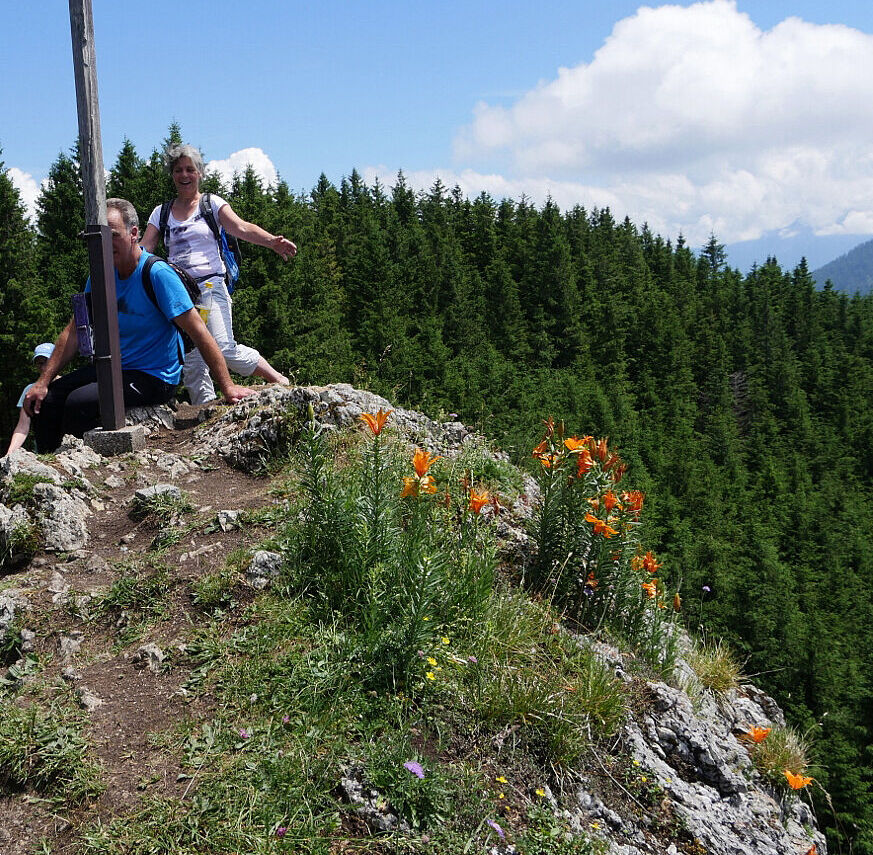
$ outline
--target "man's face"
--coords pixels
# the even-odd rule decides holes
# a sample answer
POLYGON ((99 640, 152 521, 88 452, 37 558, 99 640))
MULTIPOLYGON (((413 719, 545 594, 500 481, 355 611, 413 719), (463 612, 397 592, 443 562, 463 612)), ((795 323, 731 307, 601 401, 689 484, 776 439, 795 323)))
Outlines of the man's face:
POLYGON ((107 213, 107 222, 112 234, 112 245, 114 266, 121 273, 126 272, 135 267, 134 251, 138 243, 138 230, 135 226, 132 231, 128 233, 119 210, 109 209, 107 213))

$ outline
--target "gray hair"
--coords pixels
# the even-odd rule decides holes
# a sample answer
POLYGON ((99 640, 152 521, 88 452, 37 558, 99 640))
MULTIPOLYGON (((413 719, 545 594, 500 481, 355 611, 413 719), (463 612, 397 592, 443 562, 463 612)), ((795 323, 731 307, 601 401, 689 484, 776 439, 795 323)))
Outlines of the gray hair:
POLYGON ((140 225, 137 213, 132 203, 127 200, 120 198, 111 198, 106 201, 107 213, 110 209, 115 210, 120 214, 123 223, 129 234, 140 225))
POLYGON ((202 156, 199 150, 190 144, 170 144, 165 151, 164 158, 164 162, 170 177, 178 160, 183 157, 189 157, 202 178, 204 174, 204 165, 202 156))

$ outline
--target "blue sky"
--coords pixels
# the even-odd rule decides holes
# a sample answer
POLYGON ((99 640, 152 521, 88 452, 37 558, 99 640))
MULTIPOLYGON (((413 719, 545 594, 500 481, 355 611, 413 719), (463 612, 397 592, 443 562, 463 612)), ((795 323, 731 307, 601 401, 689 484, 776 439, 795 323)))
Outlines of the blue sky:
MULTIPOLYGON (((322 170, 335 183, 353 169, 389 184, 399 168, 420 188, 439 176, 473 196, 484 188, 495 197, 527 195, 540 203, 550 194, 563 207, 605 205, 674 239, 680 231, 696 246, 712 232, 731 247, 733 262, 743 267, 756 254, 773 252, 788 264, 805 251, 815 267, 873 234, 873 3, 837 0, 830 3, 728 0, 643 5, 625 0, 560 2, 321 2, 170 2, 155 0, 144 7, 93 0, 104 155, 110 167, 126 135, 144 156, 159 144, 173 120, 216 168, 228 171, 249 161, 269 180, 277 173, 295 190, 311 189, 322 170)), ((60 151, 68 150, 78 134, 67 3, 0 0, 4 22, 0 38, 0 158, 29 201, 60 151)))

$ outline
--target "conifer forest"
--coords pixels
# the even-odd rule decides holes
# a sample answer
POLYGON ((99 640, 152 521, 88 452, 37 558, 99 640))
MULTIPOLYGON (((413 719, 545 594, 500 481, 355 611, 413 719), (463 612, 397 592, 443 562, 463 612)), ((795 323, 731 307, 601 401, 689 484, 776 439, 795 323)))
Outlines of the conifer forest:
MULTIPOLYGON (((525 200, 470 199, 437 181, 427 192, 415 192, 399 173, 393 187, 366 184, 355 170, 336 187, 323 174, 308 193, 264 186, 250 169, 225 186, 212 174, 202 188, 225 195, 240 216, 297 242, 300 254, 288 264, 267 250, 244 243, 242 273, 235 296, 235 334, 299 384, 351 383, 440 419, 455 413, 521 462, 530 456, 548 416, 565 421, 568 434, 606 436, 628 464, 627 483, 646 495, 648 539, 659 552, 665 584, 682 592, 682 618, 691 631, 728 640, 744 663, 744 671, 783 705, 791 722, 812 741, 815 778, 831 796, 818 795, 817 813, 837 851, 873 854, 873 295, 851 297, 828 286, 818 291, 804 262, 788 271, 775 258, 744 273, 728 266, 716 235, 703 247, 689 247, 681 236, 654 235, 644 224, 616 220, 607 208, 560 210, 550 202, 538 207, 525 200)), ((75 148, 57 156, 37 203, 36 222, 29 222, 18 194, 0 162, 0 437, 5 446, 17 418, 16 402, 24 385, 35 378, 30 356, 36 343, 54 339, 70 316, 70 298, 87 279, 83 197, 75 148)), ((110 170, 106 194, 132 200, 144 225, 154 206, 176 195, 159 153, 164 141, 147 157, 126 141, 110 170)))

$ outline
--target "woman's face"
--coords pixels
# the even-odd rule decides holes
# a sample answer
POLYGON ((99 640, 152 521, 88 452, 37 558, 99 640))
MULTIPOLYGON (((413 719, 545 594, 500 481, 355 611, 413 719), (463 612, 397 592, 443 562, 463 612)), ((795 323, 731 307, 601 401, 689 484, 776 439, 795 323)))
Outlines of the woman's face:
POLYGON ((197 190, 199 186, 200 175, 193 162, 188 156, 182 156, 173 164, 172 177, 178 194, 192 189, 197 190))

